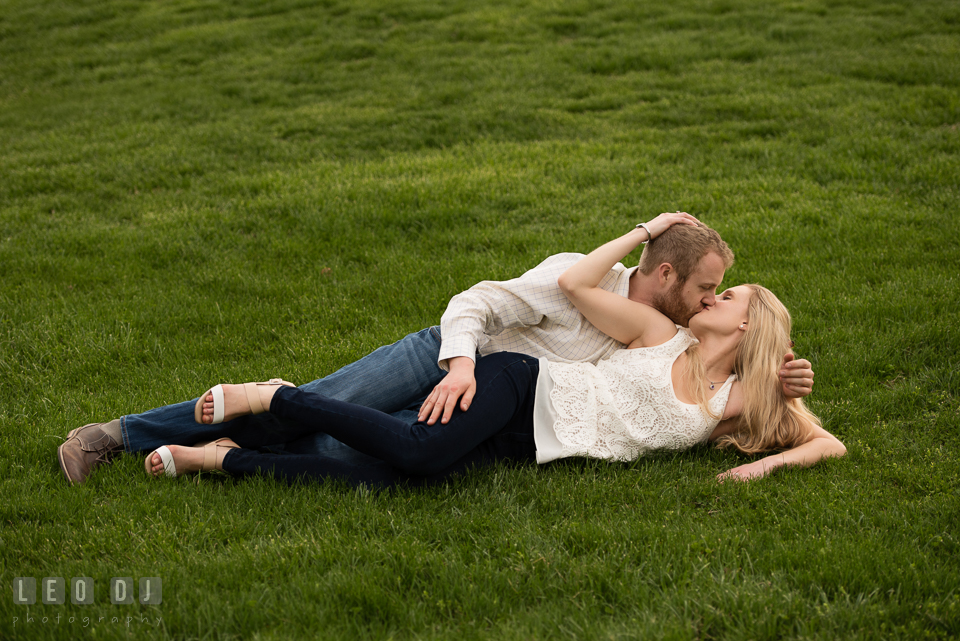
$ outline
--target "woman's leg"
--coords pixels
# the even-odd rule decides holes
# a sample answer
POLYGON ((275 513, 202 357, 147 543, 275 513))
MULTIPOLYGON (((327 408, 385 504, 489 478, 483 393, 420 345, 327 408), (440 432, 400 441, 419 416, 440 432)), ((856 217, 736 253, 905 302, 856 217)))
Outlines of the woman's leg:
POLYGON ((225 453, 221 469, 235 476, 264 475, 290 483, 313 479, 323 482, 330 480, 341 481, 353 486, 365 486, 372 489, 392 487, 396 485, 419 487, 433 485, 471 469, 493 464, 499 461, 534 462, 536 450, 533 433, 532 412, 524 408, 499 432, 450 465, 430 474, 408 474, 384 461, 369 457, 364 461, 353 462, 341 459, 312 455, 279 455, 246 449, 233 449, 225 453))
POLYGON ((411 478, 385 462, 370 458, 368 462, 358 464, 338 459, 315 455, 276 454, 241 448, 232 450, 225 455, 222 465, 223 471, 235 476, 268 476, 291 484, 310 479, 322 481, 335 480, 343 481, 352 486, 367 486, 373 488, 382 488, 391 487, 403 483, 411 478))
POLYGON ((292 414, 309 429, 325 429, 380 458, 357 462, 315 455, 279 455, 241 448, 230 450, 223 456, 222 469, 235 476, 266 475, 291 483, 304 479, 339 480, 356 486, 389 487, 399 484, 415 486, 431 485, 472 468, 504 460, 533 461, 535 457, 532 416, 538 365, 536 359, 516 354, 498 354, 482 358, 475 372, 478 385, 477 393, 469 412, 456 411, 448 424, 426 425, 422 423, 412 426, 382 413, 290 388, 279 387, 270 402, 270 411, 292 414))
POLYGON ((532 406, 538 370, 538 360, 521 354, 501 353, 481 358, 476 368, 477 393, 468 412, 456 410, 449 423, 430 426, 422 422, 411 425, 378 411, 325 397, 295 388, 279 387, 270 402, 270 413, 288 419, 305 432, 322 431, 355 449, 384 461, 408 474, 422 475, 439 473, 475 450, 482 443, 513 424, 532 423, 532 406))
MULTIPOLYGON (((535 453, 533 438, 533 406, 538 370, 538 360, 519 354, 503 353, 484 357, 476 364, 477 393, 468 412, 456 410, 449 423, 432 425, 421 423, 411 425, 384 413, 292 388, 279 386, 269 401, 270 411, 290 419, 295 428, 286 435, 294 439, 297 429, 309 432, 321 430, 382 462, 356 463, 314 455, 274 455, 243 449, 230 450, 223 458, 223 471, 239 475, 267 473, 290 482, 305 477, 321 479, 336 478, 355 484, 389 486, 401 482, 420 484, 434 482, 471 467, 505 459, 532 460, 535 453)), ((229 427, 238 420, 220 424, 229 427)))
POLYGON ((222 464, 222 470, 234 476, 265 475, 291 484, 306 480, 331 481, 342 481, 353 486, 365 486, 371 488, 385 488, 401 485, 416 487, 430 486, 442 482, 455 475, 500 461, 535 462, 535 448, 531 424, 528 430, 515 432, 508 430, 486 441, 456 462, 432 474, 422 475, 407 474, 383 461, 371 459, 367 462, 353 463, 340 459, 311 455, 298 455, 266 453, 247 449, 232 449, 225 454, 222 464))

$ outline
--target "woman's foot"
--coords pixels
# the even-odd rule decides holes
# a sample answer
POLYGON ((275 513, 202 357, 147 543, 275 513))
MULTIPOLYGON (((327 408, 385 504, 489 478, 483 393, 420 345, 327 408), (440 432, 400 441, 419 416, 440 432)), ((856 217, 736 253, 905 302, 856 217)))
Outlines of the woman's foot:
POLYGON ((145 464, 146 473, 155 477, 163 475, 177 476, 187 473, 216 470, 222 470, 222 463, 226 452, 239 446, 228 438, 222 438, 215 441, 193 447, 174 445, 164 446, 148 454, 145 464), (169 468, 163 461, 165 454, 169 459, 169 468))
POLYGON ((294 387, 294 384, 278 379, 272 379, 268 382, 248 383, 235 385, 223 384, 210 389, 198 400, 195 410, 195 418, 199 423, 210 424, 224 422, 249 414, 257 414, 268 411, 273 397, 279 387, 284 386, 294 387))

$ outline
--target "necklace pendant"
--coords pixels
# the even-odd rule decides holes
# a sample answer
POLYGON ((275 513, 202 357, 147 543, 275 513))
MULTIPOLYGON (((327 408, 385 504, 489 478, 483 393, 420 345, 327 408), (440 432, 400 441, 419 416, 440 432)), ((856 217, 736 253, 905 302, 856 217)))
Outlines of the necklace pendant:
POLYGON ((710 384, 710 388, 712 391, 715 387, 715 384, 713 383, 710 384))

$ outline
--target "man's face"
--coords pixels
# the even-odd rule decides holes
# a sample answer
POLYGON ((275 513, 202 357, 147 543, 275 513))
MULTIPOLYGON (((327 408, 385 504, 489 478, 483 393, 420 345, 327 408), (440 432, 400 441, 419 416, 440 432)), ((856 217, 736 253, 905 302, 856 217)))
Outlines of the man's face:
POLYGON ((722 260, 716 253, 708 253, 700 261, 696 269, 684 283, 674 282, 668 290, 654 298, 654 307, 667 316, 677 324, 687 327, 692 316, 715 303, 715 293, 723 278, 725 269, 722 260))

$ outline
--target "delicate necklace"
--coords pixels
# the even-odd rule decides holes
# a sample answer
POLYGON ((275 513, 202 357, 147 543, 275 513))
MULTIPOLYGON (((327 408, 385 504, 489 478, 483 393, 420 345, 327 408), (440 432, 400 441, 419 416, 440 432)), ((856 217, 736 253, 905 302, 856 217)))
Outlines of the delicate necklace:
POLYGON ((720 382, 715 382, 711 381, 709 378, 707 379, 710 384, 709 390, 714 390, 716 385, 720 382))

